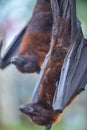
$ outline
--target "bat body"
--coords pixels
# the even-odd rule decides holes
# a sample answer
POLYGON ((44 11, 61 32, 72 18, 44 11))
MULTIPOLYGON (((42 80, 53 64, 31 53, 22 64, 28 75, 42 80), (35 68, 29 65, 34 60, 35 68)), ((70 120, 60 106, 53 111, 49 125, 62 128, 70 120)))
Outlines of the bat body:
POLYGON ((19 71, 26 73, 39 72, 44 59, 49 49, 50 45, 50 41, 52 29, 52 22, 53 22, 52 18, 52 14, 50 5, 50 1, 48 0, 37 0, 37 2, 34 9, 33 14, 30 21, 29 22, 25 33, 21 42, 20 46, 16 55, 16 56, 11 59, 11 61, 14 65, 15 64, 19 71))

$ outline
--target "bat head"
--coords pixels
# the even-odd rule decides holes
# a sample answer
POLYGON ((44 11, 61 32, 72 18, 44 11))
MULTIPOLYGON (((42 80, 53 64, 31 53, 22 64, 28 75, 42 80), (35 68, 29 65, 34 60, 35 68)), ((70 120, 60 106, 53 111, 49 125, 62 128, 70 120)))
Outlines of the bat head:
POLYGON ((15 64, 18 70, 23 73, 31 73, 35 72, 39 73, 40 71, 40 67, 38 63, 38 61, 36 57, 32 55, 28 56, 26 55, 24 56, 16 56, 11 58, 11 63, 15 64))
POLYGON ((52 124, 56 119, 56 117, 57 113, 51 109, 44 108, 44 107, 38 104, 27 104, 29 105, 24 105, 20 106, 19 110, 30 117, 35 124, 42 125, 47 126, 45 125, 52 124))

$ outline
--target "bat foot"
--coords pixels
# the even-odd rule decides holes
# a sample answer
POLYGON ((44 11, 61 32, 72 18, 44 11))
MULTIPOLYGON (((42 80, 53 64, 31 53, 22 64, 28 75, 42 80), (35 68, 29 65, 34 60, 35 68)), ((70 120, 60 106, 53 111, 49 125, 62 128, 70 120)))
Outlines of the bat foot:
POLYGON ((49 124, 47 126, 46 124, 45 130, 51 130, 51 126, 53 125, 49 124))

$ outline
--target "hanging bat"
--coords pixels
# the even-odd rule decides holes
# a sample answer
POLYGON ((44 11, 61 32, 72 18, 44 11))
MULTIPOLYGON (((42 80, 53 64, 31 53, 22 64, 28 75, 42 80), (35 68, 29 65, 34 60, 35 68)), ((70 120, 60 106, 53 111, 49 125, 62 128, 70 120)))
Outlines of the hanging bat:
POLYGON ((70 46, 71 30, 71 13, 70 15, 71 8, 71 4, 69 0, 64 1, 64 0, 59 1, 57 0, 50 0, 51 4, 52 11, 53 15, 53 23, 52 36, 49 53, 46 56, 43 66, 41 70, 39 79, 37 83, 32 101, 32 103, 30 104, 20 106, 20 110, 31 118, 34 123, 39 125, 46 126, 46 130, 50 130, 52 124, 59 119, 62 114, 60 110, 56 111, 53 108, 53 100, 55 95, 56 87, 56 83, 59 81, 60 75, 61 70, 64 59, 67 53, 70 46))
MULTIPOLYGON (((17 44, 21 44, 20 45, 17 50, 15 55, 13 57, 12 54, 14 53, 11 53, 10 52, 12 52, 12 49, 14 50, 16 48, 12 48, 7 52, 9 52, 10 60, 11 63, 16 65, 17 69, 22 72, 24 73, 28 73, 39 72, 44 59, 49 49, 50 45, 50 41, 52 29, 52 24, 53 22, 51 9, 50 5, 50 1, 42 0, 37 0, 33 13, 33 14, 30 20, 24 33, 20 43, 15 43, 14 41, 13 45, 15 44, 15 47, 17 47, 17 44)), ((5 59, 8 59, 8 53, 6 53, 5 59)), ((16 38, 18 39, 21 37, 16 38)), ((5 60, 4 61, 5 63, 5 60)))

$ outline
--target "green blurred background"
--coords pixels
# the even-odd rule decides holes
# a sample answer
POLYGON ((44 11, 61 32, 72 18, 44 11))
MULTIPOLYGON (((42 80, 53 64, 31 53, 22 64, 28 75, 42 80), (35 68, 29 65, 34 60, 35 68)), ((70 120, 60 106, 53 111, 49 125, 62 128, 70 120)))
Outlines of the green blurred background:
MULTIPOLYGON (((38 75, 36 74, 23 74, 19 72, 18 71, 13 65, 9 65, 5 70, 0 70, 0 130, 44 130, 44 127, 40 127, 33 124, 29 118, 21 113, 18 109, 18 108, 21 104, 25 104, 29 102, 30 102, 32 95, 34 87, 38 79, 38 75)), ((36 0, 0 0, 0 39, 4 38, 4 43, 5 41, 6 46, 10 44, 14 37, 28 21, 31 17, 33 8, 35 4, 36 0)), ((77 101, 66 110, 60 122, 53 125, 52 130, 87 130, 87 88, 79 97, 77 101)), ((87 37, 87 0, 76 0, 77 4, 77 14, 80 20, 81 20, 83 32, 85 37, 87 37)))

